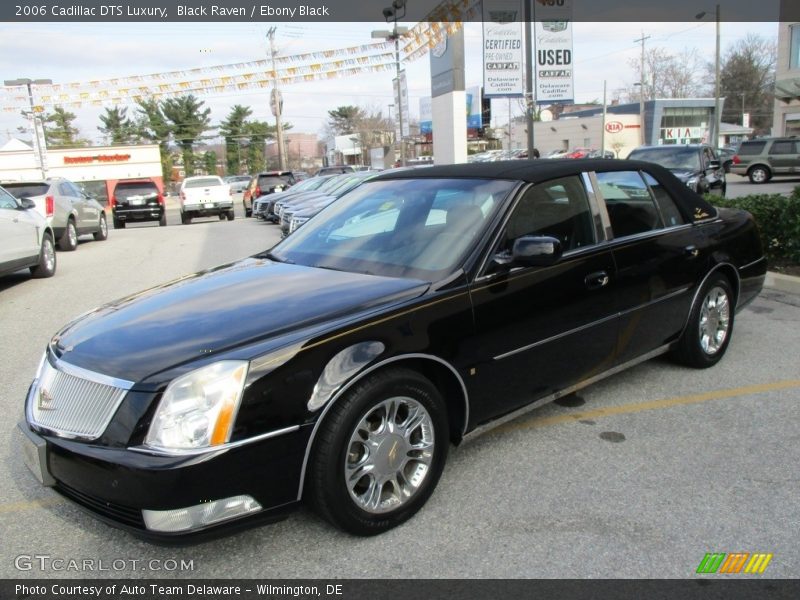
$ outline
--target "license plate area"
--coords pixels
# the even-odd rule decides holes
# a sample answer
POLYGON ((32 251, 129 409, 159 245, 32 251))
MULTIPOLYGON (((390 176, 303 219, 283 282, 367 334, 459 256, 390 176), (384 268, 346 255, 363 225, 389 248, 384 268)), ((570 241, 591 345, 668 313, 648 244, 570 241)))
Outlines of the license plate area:
POLYGON ((211 203, 208 202, 204 203, 204 208, 209 209, 215 208, 214 207, 214 203, 211 203))
POLYGON ((49 473, 47 469, 47 445, 45 440, 30 430, 25 423, 19 423, 18 427, 22 434, 22 451, 23 461, 28 468, 42 485, 49 486, 55 485, 55 481, 49 473))

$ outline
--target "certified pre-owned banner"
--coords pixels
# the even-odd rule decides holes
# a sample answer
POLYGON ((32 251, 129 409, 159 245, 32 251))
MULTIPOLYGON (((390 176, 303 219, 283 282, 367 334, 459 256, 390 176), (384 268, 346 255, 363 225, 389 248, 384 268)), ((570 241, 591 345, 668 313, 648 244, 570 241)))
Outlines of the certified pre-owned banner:
POLYGON ((489 97, 518 96, 523 95, 523 52, 522 5, 521 0, 483 0, 483 52, 484 96, 489 97))
POLYGON ((535 98, 537 103, 572 102, 574 98, 573 66, 572 5, 571 0, 538 0, 534 3, 535 83, 535 98))

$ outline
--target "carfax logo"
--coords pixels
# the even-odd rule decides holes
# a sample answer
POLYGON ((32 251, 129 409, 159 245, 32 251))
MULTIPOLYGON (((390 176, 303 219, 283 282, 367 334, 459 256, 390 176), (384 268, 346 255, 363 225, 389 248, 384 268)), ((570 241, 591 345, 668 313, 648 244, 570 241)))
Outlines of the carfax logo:
POLYGON ((696 571, 697 573, 708 574, 737 574, 741 573, 756 574, 763 574, 769 563, 773 557, 773 553, 753 553, 741 552, 739 553, 706 553, 696 571))

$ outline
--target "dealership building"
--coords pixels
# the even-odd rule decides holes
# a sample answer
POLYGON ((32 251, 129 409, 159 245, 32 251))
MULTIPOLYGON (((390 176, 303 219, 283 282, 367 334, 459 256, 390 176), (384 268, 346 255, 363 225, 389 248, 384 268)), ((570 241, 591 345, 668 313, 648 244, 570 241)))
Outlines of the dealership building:
MULTIPOLYGON (((102 204, 107 204, 118 180, 147 178, 153 180, 163 192, 162 172, 159 145, 151 145, 97 146, 74 148, 48 149, 44 157, 46 177, 62 177, 79 184, 91 195, 97 198, 102 204)), ((33 148, 27 144, 16 139, 12 139, 0 148, 0 182, 42 180, 42 170, 39 166, 39 161, 33 148)))

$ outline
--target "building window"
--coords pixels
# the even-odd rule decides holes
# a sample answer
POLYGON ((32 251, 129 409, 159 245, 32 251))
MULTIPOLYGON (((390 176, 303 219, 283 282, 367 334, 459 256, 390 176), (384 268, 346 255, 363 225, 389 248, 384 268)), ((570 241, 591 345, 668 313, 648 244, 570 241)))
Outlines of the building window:
POLYGON ((789 69, 796 69, 800 68, 800 24, 795 24, 790 26, 790 46, 789 69))

